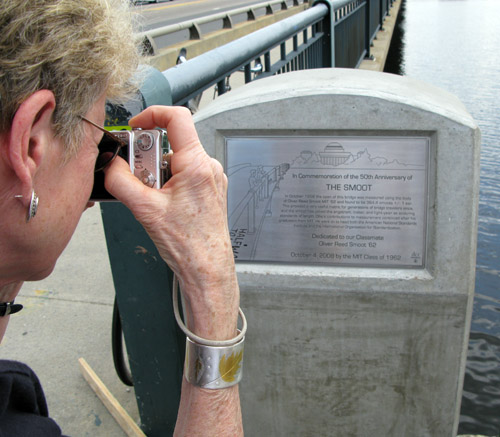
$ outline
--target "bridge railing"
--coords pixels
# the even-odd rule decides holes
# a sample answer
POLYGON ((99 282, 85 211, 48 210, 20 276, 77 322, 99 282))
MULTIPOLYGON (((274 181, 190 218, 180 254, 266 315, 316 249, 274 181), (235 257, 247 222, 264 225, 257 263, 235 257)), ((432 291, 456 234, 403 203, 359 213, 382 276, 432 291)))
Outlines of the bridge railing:
POLYGON ((217 84, 219 95, 225 92, 225 79, 233 73, 241 69, 245 70, 245 82, 252 81, 252 76, 250 71, 252 62, 260 56, 263 60, 263 70, 259 77, 264 77, 278 72, 296 69, 294 65, 295 61, 300 58, 304 64, 305 68, 315 68, 324 65, 322 45, 323 32, 322 25, 324 18, 328 13, 328 8, 324 5, 319 5, 298 14, 196 57, 163 72, 171 87, 173 104, 182 105, 205 90, 217 84), (280 58, 272 64, 271 60, 271 50, 281 45, 280 58), (286 52, 286 43, 290 40, 295 43, 291 53, 286 52), (299 48, 298 44, 298 34, 308 34, 299 48))
POLYGON ((163 72, 171 90, 172 104, 177 105, 184 105, 207 89, 216 85, 219 95, 226 92, 226 80, 233 72, 244 70, 246 83, 254 79, 296 70, 331 67, 356 68, 364 58, 370 56, 370 44, 388 12, 393 0, 316 0, 309 9, 182 63, 163 72), (258 57, 262 61, 262 70, 252 75, 252 65, 258 57), (272 58, 272 50, 279 48, 279 56, 272 58))

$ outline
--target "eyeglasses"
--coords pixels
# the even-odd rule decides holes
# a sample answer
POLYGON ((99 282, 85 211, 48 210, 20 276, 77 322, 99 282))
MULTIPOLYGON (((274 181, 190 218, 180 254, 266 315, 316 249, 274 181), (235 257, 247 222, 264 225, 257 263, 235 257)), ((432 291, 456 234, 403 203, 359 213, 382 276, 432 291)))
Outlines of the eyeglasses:
POLYGON ((80 118, 98 129, 103 132, 104 135, 98 145, 98 149, 99 153, 96 162, 94 172, 100 171, 107 167, 115 158, 118 154, 121 148, 127 146, 127 144, 119 138, 115 136, 108 131, 102 127, 91 121, 82 116, 80 118))

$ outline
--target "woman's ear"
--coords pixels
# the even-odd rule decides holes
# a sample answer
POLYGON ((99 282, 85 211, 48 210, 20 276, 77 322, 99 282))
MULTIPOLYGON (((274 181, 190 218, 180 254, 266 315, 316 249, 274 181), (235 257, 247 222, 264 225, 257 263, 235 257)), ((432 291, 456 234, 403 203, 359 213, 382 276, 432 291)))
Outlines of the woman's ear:
POLYGON ((4 153, 6 164, 17 178, 17 182, 21 184, 19 194, 28 199, 33 188, 33 178, 41 164, 54 135, 52 123, 52 119, 56 103, 54 95, 50 90, 39 90, 27 98, 20 106, 14 116, 9 133, 6 137, 6 141, 4 153))

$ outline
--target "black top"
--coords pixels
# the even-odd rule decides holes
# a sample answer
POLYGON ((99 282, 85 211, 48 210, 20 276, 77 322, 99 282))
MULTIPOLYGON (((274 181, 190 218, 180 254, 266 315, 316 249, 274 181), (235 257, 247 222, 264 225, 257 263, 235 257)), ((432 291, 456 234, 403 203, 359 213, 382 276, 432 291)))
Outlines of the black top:
POLYGON ((61 430, 55 422, 48 417, 48 409, 44 393, 37 376, 27 365, 16 361, 0 360, 0 437, 62 437, 61 430))

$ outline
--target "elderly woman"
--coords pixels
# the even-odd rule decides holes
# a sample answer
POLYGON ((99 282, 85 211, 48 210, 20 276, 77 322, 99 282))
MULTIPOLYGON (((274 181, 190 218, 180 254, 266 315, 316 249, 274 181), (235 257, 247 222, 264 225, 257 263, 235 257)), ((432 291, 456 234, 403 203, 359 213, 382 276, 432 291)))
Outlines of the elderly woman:
MULTIPOLYGON (((9 319, 20 307, 14 301, 24 281, 40 280, 50 274, 58 258, 70 239, 84 210, 91 205, 89 201, 102 131, 84 119, 103 126, 106 100, 119 101, 132 90, 130 80, 140 60, 133 42, 131 21, 126 0, 0 0, 0 217, 0 339, 4 333, 9 319)), ((200 144, 188 111, 182 108, 152 107, 129 121, 132 126, 146 128, 162 127, 167 129, 174 154, 171 161, 172 177, 161 190, 147 188, 129 172, 128 165, 118 157, 105 168, 106 189, 129 208, 149 233, 163 258, 177 275, 188 309, 189 327, 193 334, 207 340, 230 340, 236 337, 239 295, 226 219, 226 178, 219 163, 209 157, 200 144)), ((34 374, 23 364, 3 361, 0 366, 0 435, 60 435, 59 427, 47 417, 45 401, 34 374), (15 388, 33 384, 37 405, 30 405, 15 388)), ((175 435, 237 436, 243 433, 237 385, 226 384, 221 389, 206 389, 194 379, 186 377, 183 382, 181 401, 175 435)))

